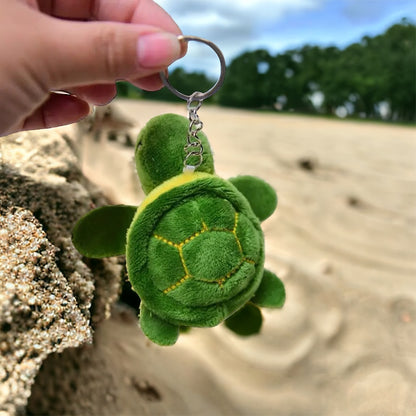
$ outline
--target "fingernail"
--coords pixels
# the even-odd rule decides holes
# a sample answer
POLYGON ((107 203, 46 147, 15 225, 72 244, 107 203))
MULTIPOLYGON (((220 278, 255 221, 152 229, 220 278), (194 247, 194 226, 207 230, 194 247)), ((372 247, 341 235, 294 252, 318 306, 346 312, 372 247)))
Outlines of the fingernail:
POLYGON ((178 37, 172 34, 163 32, 158 32, 156 33, 148 34, 140 37, 137 44, 137 53, 139 65, 144 68, 160 68, 169 66, 174 61, 181 57, 181 43, 178 38, 178 37))

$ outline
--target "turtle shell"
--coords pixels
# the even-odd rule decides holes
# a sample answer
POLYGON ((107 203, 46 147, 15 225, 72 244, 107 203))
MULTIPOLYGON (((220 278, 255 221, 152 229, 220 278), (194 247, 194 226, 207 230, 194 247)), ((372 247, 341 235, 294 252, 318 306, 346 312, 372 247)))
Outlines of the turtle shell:
POLYGON ((260 223, 246 199, 230 182, 213 175, 201 173, 179 175, 152 191, 137 212, 128 232, 126 253, 129 278, 134 289, 149 310, 163 319, 175 325, 196 326, 215 326, 241 307, 253 296, 259 285, 263 274, 264 244, 260 223))

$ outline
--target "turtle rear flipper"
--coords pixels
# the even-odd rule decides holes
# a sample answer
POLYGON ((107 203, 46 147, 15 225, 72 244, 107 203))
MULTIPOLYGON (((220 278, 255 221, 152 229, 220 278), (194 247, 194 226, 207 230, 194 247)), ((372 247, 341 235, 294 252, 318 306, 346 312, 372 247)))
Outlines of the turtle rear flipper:
POLYGON ((241 336, 247 336, 259 333, 262 325, 263 320, 260 307, 273 308, 281 308, 285 301, 285 289, 283 284, 279 278, 273 273, 265 269, 262 281, 253 298, 242 308, 225 320, 225 325, 232 331, 241 336))
POLYGON ((255 304, 261 307, 274 308, 281 308, 284 304, 286 296, 284 286, 281 280, 273 273, 268 270, 264 270, 263 278, 260 285, 251 301, 255 304))
POLYGON ((254 176, 244 175, 229 179, 229 180, 246 198, 248 200, 255 215, 262 221, 268 218, 275 211, 277 204, 277 196, 275 191, 266 181, 254 176))
POLYGON ((142 329, 144 334, 153 342, 162 346, 167 346, 175 344, 178 338, 179 334, 179 327, 171 324, 163 320, 149 310, 142 301, 140 308, 140 325, 142 329))
POLYGON ((260 310, 257 306, 250 302, 249 302, 235 313, 225 320, 225 326, 232 331, 238 335, 243 336, 248 336, 253 335, 259 333, 262 325, 263 318, 260 310))
POLYGON ((84 216, 77 222, 73 230, 72 237, 73 242, 78 251, 84 256, 92 258, 100 258, 116 256, 125 254, 126 246, 126 239, 127 231, 137 210, 137 206, 119 205, 106 206, 95 209, 84 216))

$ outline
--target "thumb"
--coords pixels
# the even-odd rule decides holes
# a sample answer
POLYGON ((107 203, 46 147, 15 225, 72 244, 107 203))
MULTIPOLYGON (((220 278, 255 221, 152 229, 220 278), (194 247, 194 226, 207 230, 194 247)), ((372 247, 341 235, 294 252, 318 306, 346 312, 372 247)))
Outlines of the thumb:
POLYGON ((119 79, 137 79, 146 77, 163 69, 182 56, 181 43, 175 35, 151 26, 109 22, 82 22, 54 21, 55 29, 52 36, 49 28, 47 42, 48 47, 43 48, 43 66, 41 70, 47 78, 46 83, 50 89, 58 89, 76 85, 84 85, 113 82, 119 79))

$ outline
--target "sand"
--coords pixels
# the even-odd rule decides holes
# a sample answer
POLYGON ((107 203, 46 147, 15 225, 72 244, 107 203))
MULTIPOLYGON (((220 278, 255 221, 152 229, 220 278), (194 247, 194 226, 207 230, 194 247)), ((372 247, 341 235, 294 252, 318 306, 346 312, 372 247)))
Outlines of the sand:
MULTIPOLYGON (((184 369, 195 383, 195 396, 190 392, 181 399, 195 404, 214 401, 212 391, 221 391, 221 399, 215 408, 219 414, 324 416, 359 415, 371 416, 416 415, 416 132, 415 128, 364 122, 356 122, 218 108, 206 105, 199 112, 215 155, 217 173, 224 177, 246 174, 257 175, 271 183, 278 192, 279 206, 274 216, 264 223, 266 242, 266 266, 280 275, 287 288, 287 303, 281 311, 265 311, 265 324, 260 336, 244 339, 238 338, 222 327, 194 330, 168 350, 152 345, 162 356, 170 354, 189 354, 190 366, 184 369), (203 365, 209 375, 209 383, 191 373, 197 362, 203 365)), ((82 151, 84 172, 104 188, 115 203, 139 204, 143 196, 134 173, 131 148, 103 140, 96 142, 84 137, 82 151)), ((119 101, 116 105, 137 123, 137 130, 155 115, 170 112, 186 115, 186 105, 138 101, 119 101)), ((124 332, 123 325, 105 324, 101 331, 124 332)), ((141 373, 140 362, 135 363, 133 356, 129 361, 129 371, 141 373)), ((133 330, 129 344, 144 342, 133 330)))

